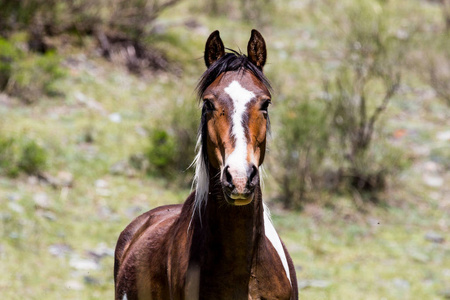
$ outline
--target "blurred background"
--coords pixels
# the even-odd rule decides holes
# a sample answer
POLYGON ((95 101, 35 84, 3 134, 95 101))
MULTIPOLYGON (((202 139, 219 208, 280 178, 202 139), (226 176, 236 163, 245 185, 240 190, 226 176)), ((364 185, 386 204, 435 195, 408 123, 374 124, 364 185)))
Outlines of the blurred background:
POLYGON ((113 299, 113 252, 119 233, 136 216, 159 205, 183 202, 189 193, 193 170, 188 168, 193 158, 200 113, 195 87, 204 69, 203 48, 209 34, 218 28, 226 47, 245 51, 252 27, 262 32, 268 47, 268 62, 264 71, 274 87, 273 104, 270 108, 272 128, 265 164, 264 196, 272 211, 274 222, 296 265, 301 299, 450 299, 450 1, 446 0, 341 0, 239 0, 65 0, 0 0, 0 292, 5 299, 113 299))

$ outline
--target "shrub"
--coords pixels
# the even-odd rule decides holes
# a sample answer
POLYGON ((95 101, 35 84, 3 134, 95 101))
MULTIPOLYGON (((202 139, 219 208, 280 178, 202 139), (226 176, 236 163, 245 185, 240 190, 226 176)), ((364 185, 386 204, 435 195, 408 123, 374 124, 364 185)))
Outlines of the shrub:
POLYGON ((5 90, 7 87, 11 77, 12 77, 14 64, 24 58, 24 52, 18 49, 12 43, 5 39, 0 38, 0 91, 5 90))
MULTIPOLYGON (((309 199, 313 201, 320 190, 349 192, 362 195, 364 199, 375 199, 378 191, 385 189, 387 176, 406 166, 400 150, 390 145, 383 128, 382 117, 400 85, 402 62, 405 53, 408 49, 408 39, 397 35, 397 31, 391 22, 387 1, 345 1, 336 3, 328 2, 336 12, 332 19, 333 26, 330 30, 336 41, 330 51, 337 63, 324 66, 324 85, 321 99, 315 96, 307 96, 296 103, 294 98, 285 100, 279 118, 279 129, 274 141, 278 166, 272 166, 276 180, 280 186, 282 203, 288 207, 297 207, 309 199)), ((297 86, 297 93, 306 94, 308 89, 297 86)))
POLYGON ((285 103, 275 116, 280 120, 276 123, 280 128, 275 137, 274 144, 275 155, 270 156, 276 157, 276 164, 272 164, 271 169, 274 175, 275 179, 281 187, 281 192, 280 199, 285 207, 298 207, 311 195, 308 193, 319 187, 318 181, 321 176, 323 159, 327 151, 329 136, 329 123, 326 111, 326 107, 325 103, 318 100, 305 100, 296 102, 294 98, 286 99, 285 103))
POLYGON ((45 149, 37 144, 34 140, 25 140, 21 146, 21 154, 18 163, 18 168, 27 174, 32 175, 37 175, 41 171, 45 169, 47 162, 47 153, 45 149))
POLYGON ((0 37, 0 90, 4 91, 13 96, 15 96, 27 103, 31 103, 36 101, 43 95, 53 96, 60 93, 55 84, 65 76, 65 71, 60 65, 60 58, 54 53, 50 51, 44 54, 36 54, 28 53, 20 48, 20 42, 9 41, 0 37))
POLYGON ((29 175, 39 175, 46 168, 48 155, 46 150, 34 141, 26 138, 18 139, 3 137, 0 140, 0 174, 12 177, 17 177, 21 171, 29 175))
POLYGON ((438 34, 440 35, 435 36, 434 43, 432 43, 434 51, 434 55, 429 58, 428 71, 428 81, 431 86, 439 97, 445 101, 448 106, 450 106, 450 40, 450 29, 449 32, 438 34))
MULTIPOLYGON (((346 45, 343 52, 342 64, 338 69, 333 79, 325 82, 325 90, 330 100, 330 111, 332 118, 333 147, 336 151, 336 161, 341 182, 347 187, 360 192, 382 190, 385 185, 385 178, 392 169, 382 163, 389 154, 378 146, 387 144, 384 138, 379 120, 397 91, 400 84, 400 72, 405 51, 408 47, 407 41, 401 39, 394 35, 389 27, 389 13, 378 1, 359 3, 348 10, 348 16, 346 45)), ((399 166, 393 160, 394 166, 399 166)))
POLYGON ((20 170, 17 163, 18 159, 18 151, 16 143, 14 139, 8 138, 0 137, 0 174, 12 177, 16 177, 19 174, 20 170))
POLYGON ((6 0, 0 2, 0 36, 8 37, 11 33, 20 30, 28 32, 28 48, 35 52, 46 53, 54 48, 49 42, 48 36, 56 36, 65 33, 67 38, 67 33, 75 36, 77 41, 83 42, 82 36, 90 35, 96 37, 103 55, 114 62, 123 63, 132 71, 139 73, 143 69, 149 68, 158 69, 167 69, 167 62, 163 54, 146 44, 154 30, 153 25, 160 13, 181 0, 133 0, 129 1, 121 0, 76 0, 60 1, 32 0, 22 1, 6 0))
POLYGON ((11 78, 12 84, 9 90, 11 94, 18 97, 27 103, 31 103, 37 101, 41 95, 55 96, 61 92, 57 89, 56 82, 64 77, 65 73, 60 64, 60 58, 52 52, 48 52, 42 55, 32 55, 16 63, 15 64, 11 78))
POLYGON ((172 176, 172 168, 174 167, 176 147, 176 142, 174 136, 165 130, 161 129, 155 129, 149 136, 150 145, 147 151, 147 156, 151 165, 150 173, 153 173, 166 176, 172 176))
POLYGON ((192 178, 193 170, 188 170, 195 156, 195 150, 197 131, 199 120, 199 111, 193 103, 184 99, 180 98, 177 103, 171 103, 170 108, 170 116, 165 115, 159 119, 154 127, 150 129, 149 141, 149 145, 146 151, 146 155, 149 161, 149 173, 152 175, 160 175, 170 179, 179 178, 183 183, 188 184, 192 178))

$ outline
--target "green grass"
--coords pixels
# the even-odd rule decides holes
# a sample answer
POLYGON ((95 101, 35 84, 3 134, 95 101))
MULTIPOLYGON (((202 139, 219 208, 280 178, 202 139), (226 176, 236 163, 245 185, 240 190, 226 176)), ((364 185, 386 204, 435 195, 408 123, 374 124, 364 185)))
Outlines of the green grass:
MULTIPOLYGON (((245 49, 253 23, 225 16, 209 17, 191 1, 185 1, 171 11, 164 12, 159 21, 165 28, 165 33, 154 40, 155 47, 168 51, 168 57, 184 68, 181 77, 164 73, 152 74, 139 78, 129 74, 123 67, 110 64, 88 49, 68 48, 58 53, 66 60, 67 76, 60 81, 58 89, 64 91, 64 97, 41 99, 30 107, 10 98, 9 105, 0 105, 0 131, 9 136, 21 136, 35 140, 46 149, 48 154, 47 173, 56 177, 61 170, 73 175, 72 187, 54 187, 22 174, 17 178, 0 177, 0 292, 5 299, 111 299, 113 295, 113 258, 109 255, 99 258, 95 269, 76 268, 74 263, 79 259, 97 262, 89 252, 102 247, 113 249, 120 231, 139 213, 163 204, 183 202, 190 191, 164 179, 151 177, 139 172, 130 177, 110 175, 109 169, 112 165, 146 149, 149 140, 144 133, 165 118, 179 100, 197 106, 194 88, 203 70, 203 46, 209 32, 219 28, 226 47, 245 49), (49 247, 62 244, 71 249, 59 257, 52 254, 49 247), (182 22, 195 18, 201 26, 195 30, 185 27, 182 22), (42 206, 35 198, 44 192, 48 202, 42 206), (117 123, 111 120, 112 114, 120 114, 121 121, 117 123), (93 138, 92 143, 86 140, 87 134, 93 138)), ((406 128, 408 134, 400 139, 392 139, 392 143, 400 146, 411 160, 411 166, 391 180, 380 206, 366 204, 363 208, 349 196, 326 195, 315 204, 306 205, 302 212, 280 210, 275 202, 278 189, 269 176, 266 180, 266 199, 272 204, 273 220, 296 263, 301 299, 442 299, 443 291, 450 289, 450 216, 448 158, 443 149, 446 143, 437 139, 435 134, 448 130, 449 109, 435 97, 424 99, 420 91, 430 89, 422 81, 418 70, 412 70, 405 75, 404 86, 416 88, 405 89, 395 97, 384 120, 388 132, 406 128), (429 172, 423 164, 435 161, 445 184, 437 187, 426 186, 422 177, 429 172), (437 232, 446 240, 442 243, 429 242, 424 236, 430 232, 437 232)), ((269 63, 265 69, 275 88, 274 105, 281 105, 287 94, 293 100, 301 93, 312 94, 322 91, 322 74, 336 70, 336 51, 342 47, 342 42, 335 35, 333 7, 324 2, 309 6, 296 6, 292 0, 277 3, 268 23, 260 29, 267 41, 269 63)), ((440 13, 437 6, 415 1, 409 3, 390 1, 390 11, 395 24, 408 28, 426 21, 435 27, 440 23, 434 17, 440 13)), ((272 127, 274 137, 281 129, 275 121, 272 127)))

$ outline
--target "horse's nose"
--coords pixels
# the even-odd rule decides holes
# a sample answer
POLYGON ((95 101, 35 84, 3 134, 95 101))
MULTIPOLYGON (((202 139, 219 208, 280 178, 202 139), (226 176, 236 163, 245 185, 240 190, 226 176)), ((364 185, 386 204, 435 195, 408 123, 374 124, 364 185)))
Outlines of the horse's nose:
POLYGON ((229 170, 229 166, 227 166, 224 168, 223 175, 223 179, 224 177, 223 183, 227 188, 234 189, 233 178, 229 170))
POLYGON ((259 181, 259 175, 258 168, 254 165, 252 164, 250 168, 248 170, 248 182, 247 184, 249 188, 253 191, 254 187, 255 188, 259 181))
POLYGON ((223 171, 223 183, 224 187, 228 189, 232 196, 246 196, 252 193, 257 185, 259 180, 258 172, 258 168, 252 164, 245 169, 247 170, 238 169, 234 169, 229 166, 226 166, 223 171))

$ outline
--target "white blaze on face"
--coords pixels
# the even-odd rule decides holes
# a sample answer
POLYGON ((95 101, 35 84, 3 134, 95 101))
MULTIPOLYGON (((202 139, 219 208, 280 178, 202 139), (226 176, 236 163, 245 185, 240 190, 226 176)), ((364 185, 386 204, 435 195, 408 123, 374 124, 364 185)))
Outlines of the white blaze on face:
POLYGON ((230 155, 225 163, 230 167, 230 171, 232 175, 236 175, 239 177, 246 177, 247 155, 247 142, 244 128, 242 124, 244 114, 246 110, 246 105, 255 97, 254 93, 244 88, 237 81, 233 81, 223 90, 229 95, 233 102, 234 110, 232 113, 232 133, 235 139, 235 149, 230 155))

